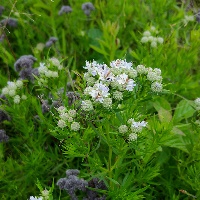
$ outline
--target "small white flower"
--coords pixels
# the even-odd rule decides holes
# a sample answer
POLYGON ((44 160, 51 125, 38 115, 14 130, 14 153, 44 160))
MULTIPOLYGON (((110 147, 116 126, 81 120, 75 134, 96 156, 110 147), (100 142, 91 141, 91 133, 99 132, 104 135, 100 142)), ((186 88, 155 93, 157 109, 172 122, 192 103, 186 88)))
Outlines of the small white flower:
POLYGON ((4 87, 2 90, 2 94, 6 95, 9 94, 9 91, 8 87, 4 87))
POLYGON ((152 41, 151 43, 151 47, 156 48, 157 46, 157 42, 156 41, 152 41))
POLYGON ((64 112, 62 112, 59 116, 61 119, 65 121, 66 119, 67 121, 69 117, 70 117, 68 113, 64 112))
POLYGON ((130 78, 134 78, 133 79, 137 77, 137 71, 134 69, 130 69, 129 71, 128 69, 128 74, 130 78))
POLYGON ((153 82, 151 85, 151 90, 154 92, 159 93, 157 92, 162 92, 163 87, 161 83, 157 82, 153 82))
POLYGON ((142 130, 144 126, 145 128, 147 124, 148 123, 144 121, 140 122, 136 122, 134 121, 131 125, 131 130, 135 133, 140 133, 142 130))
POLYGON ((80 124, 77 122, 73 122, 71 125, 71 130, 74 131, 78 131, 80 128, 80 124))
POLYGON ((45 65, 45 63, 40 63, 40 66, 38 68, 39 73, 41 74, 45 74, 46 71, 48 71, 48 69, 45 65))
POLYGON ((147 37, 151 35, 150 31, 146 31, 143 33, 144 34, 142 35, 147 37))
POLYGON ((123 134, 128 132, 128 127, 125 125, 121 125, 118 130, 120 131, 118 132, 123 134))
POLYGON ((94 77, 89 77, 85 80, 87 81, 87 85, 89 86, 93 86, 95 84, 96 80, 94 77))
POLYGON ((62 128, 66 127, 66 124, 64 120, 60 119, 57 124, 58 126, 58 127, 62 128))
POLYGON ((57 78, 58 76, 58 72, 54 71, 52 71, 52 76, 53 78, 57 78))
POLYGON ((15 99, 13 100, 15 104, 19 104, 20 102, 20 97, 21 96, 17 95, 13 98, 15 99))
POLYGON ((136 133, 133 133, 129 134, 128 140, 131 142, 132 141, 133 141, 137 140, 137 136, 138 137, 136 133))
POLYGON ((46 190, 44 190, 41 192, 42 196, 44 199, 44 200, 48 200, 49 198, 49 191, 45 189, 46 190))
POLYGON ((153 82, 154 81, 162 81, 162 76, 159 76, 156 72, 152 71, 150 71, 149 73, 148 71, 147 78, 148 80, 153 82))
POLYGON ((75 117, 77 113, 76 110, 74 110, 70 109, 68 112, 68 113, 71 117, 75 117))
POLYGON ((126 90, 129 91, 133 91, 133 89, 136 85, 134 80, 130 79, 127 81, 126 90))
POLYGON ((26 95, 22 95, 21 98, 22 100, 26 100, 27 98, 27 96, 26 95))
POLYGON ((113 92, 113 98, 117 100, 123 100, 123 96, 122 92, 118 91, 114 91, 116 92, 113 92))
POLYGON ((31 196, 30 195, 30 199, 28 200, 42 200, 42 197, 37 197, 39 198, 31 196))
POLYGON ((147 43, 149 41, 148 37, 144 36, 141 38, 141 43, 147 43))
POLYGON ((53 71, 49 70, 45 71, 45 76, 49 78, 52 77, 53 77, 53 71))
POLYGON ((92 87, 91 91, 88 92, 94 100, 98 101, 102 103, 104 99, 104 97, 108 97, 109 95, 109 88, 105 85, 101 83, 97 83, 92 87))
POLYGON ((162 37, 158 37, 157 40, 158 43, 163 44, 164 40, 162 37))
POLYGON ((138 65, 136 68, 137 72, 140 74, 145 74, 147 71, 144 65, 138 65))
POLYGON ((150 29, 152 32, 155 32, 156 30, 157 29, 153 26, 151 26, 150 29))
POLYGON ((111 68, 124 69, 130 69, 132 65, 132 63, 130 62, 126 62, 126 60, 122 60, 118 59, 117 60, 110 62, 110 64, 111 68))
POLYGON ((14 89, 9 90, 9 94, 8 92, 9 96, 13 97, 11 96, 15 96, 16 92, 14 89))
POLYGON ((16 90, 17 88, 16 83, 8 81, 7 84, 9 85, 7 86, 9 90, 16 90))
POLYGON ((103 107, 107 108, 108 109, 112 107, 112 98, 104 98, 103 103, 103 107))
POLYGON ((198 98, 194 100, 195 105, 198 107, 200 106, 200 98, 198 98))
POLYGON ((60 65, 60 63, 58 59, 54 57, 50 58, 49 60, 54 66, 59 67, 60 65))
POLYGON ((61 107, 57 108, 57 111, 60 113, 64 113, 66 110, 67 109, 63 106, 59 106, 61 107))
POLYGON ((153 71, 159 76, 161 76, 161 70, 159 68, 155 68, 153 71))
POLYGON ((85 111, 92 111, 94 109, 93 106, 92 102, 89 100, 84 100, 86 101, 82 101, 81 108, 85 111))
POLYGON ((124 73, 120 75, 119 74, 116 78, 116 80, 119 84, 123 84, 124 85, 128 79, 128 75, 124 73))
POLYGON ((153 42, 155 40, 153 36, 149 36, 148 39, 149 42, 153 42))
POLYGON ((21 80, 17 80, 16 82, 16 86, 19 88, 21 88, 23 86, 23 82, 21 80))
POLYGON ((136 121, 132 118, 130 118, 127 122, 129 124, 131 124, 136 121))

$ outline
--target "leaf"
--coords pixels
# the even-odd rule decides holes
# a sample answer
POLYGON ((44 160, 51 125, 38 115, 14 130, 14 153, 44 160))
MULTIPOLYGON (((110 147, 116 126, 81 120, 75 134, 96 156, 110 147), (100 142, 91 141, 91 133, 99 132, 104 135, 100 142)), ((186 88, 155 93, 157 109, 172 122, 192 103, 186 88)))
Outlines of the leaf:
POLYGON ((107 176, 105 177, 110 180, 112 182, 117 185, 120 185, 119 182, 118 182, 115 180, 107 176))
POLYGON ((159 97, 153 104, 154 108, 157 110, 158 114, 158 116, 161 122, 170 122, 172 118, 171 110, 171 106, 167 100, 163 98, 159 97))
POLYGON ((183 100, 177 105, 173 118, 174 125, 175 124, 179 122, 184 119, 186 119, 190 117, 192 117, 195 112, 195 109, 191 106, 189 101, 185 100, 183 100))

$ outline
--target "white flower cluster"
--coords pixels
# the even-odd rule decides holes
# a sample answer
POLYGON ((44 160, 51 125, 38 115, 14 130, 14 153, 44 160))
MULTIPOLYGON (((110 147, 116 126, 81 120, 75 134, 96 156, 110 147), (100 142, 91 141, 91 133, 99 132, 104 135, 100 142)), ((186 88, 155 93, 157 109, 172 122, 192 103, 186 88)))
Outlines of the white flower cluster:
POLYGON ((192 15, 185 15, 183 21, 183 22, 185 26, 190 22, 195 21, 195 17, 192 15))
POLYGON ((75 118, 77 114, 76 110, 71 110, 73 109, 67 110, 66 107, 62 106, 58 108, 57 109, 57 110, 59 114, 59 119, 57 125, 59 126, 57 127, 64 128, 68 126, 73 131, 78 131, 80 129, 80 125, 79 123, 74 121, 74 117, 75 118))
POLYGON ((21 100, 22 98, 22 100, 26 100, 27 99, 26 95, 22 94, 20 97, 20 92, 21 94, 20 90, 22 90, 23 86, 23 81, 19 80, 18 80, 15 82, 8 81, 7 84, 7 86, 2 89, 2 94, 7 96, 12 97, 15 104, 19 104, 21 100))
POLYGON ((42 197, 38 197, 30 196, 29 200, 43 200, 43 198, 42 197))
POLYGON ((63 68, 63 67, 60 63, 58 59, 53 57, 54 58, 50 58, 46 63, 42 63, 41 61, 39 68, 38 66, 38 71, 40 75, 39 82, 38 80, 39 85, 47 84, 48 82, 48 78, 58 78, 58 71, 62 70, 63 68))
POLYGON ((156 93, 162 92, 163 87, 162 85, 162 81, 161 70, 158 68, 156 68, 152 69, 151 67, 147 68, 143 65, 138 65, 136 68, 138 74, 145 74, 148 81, 149 80, 151 83, 151 90, 156 93))
POLYGON ((139 122, 137 122, 132 118, 130 118, 127 122, 128 125, 122 125, 118 128, 119 132, 119 133, 128 135, 128 139, 129 141, 133 141, 137 139, 138 135, 138 134, 142 132, 143 128, 147 126, 147 122, 143 121, 139 122))
POLYGON ((200 98, 198 98, 194 100, 195 106, 196 106, 196 110, 200 110, 200 98))
POLYGON ((156 48, 158 43, 161 44, 163 44, 164 40, 162 37, 153 36, 158 33, 158 32, 154 26, 153 25, 150 29, 150 31, 145 31, 143 34, 143 38, 142 36, 141 41, 142 43, 146 43, 150 42, 151 43, 151 47, 156 48))
MULTIPOLYGON (((132 68, 132 63, 130 62, 126 62, 126 60, 122 60, 118 59, 118 60, 113 61, 110 63, 110 67, 109 67, 105 64, 100 64, 95 61, 91 62, 86 61, 86 66, 84 67, 87 71, 84 75, 84 79, 86 80, 87 86, 84 91, 84 94, 91 97, 93 101, 93 102, 97 102, 101 103, 104 107, 108 109, 112 107, 112 103, 113 99, 118 100, 122 100, 123 98, 123 93, 121 92, 127 91, 131 92, 134 88, 136 85, 134 80, 133 79, 137 77, 137 72, 136 70, 132 68)), ((92 101, 83 101, 82 104, 82 109, 86 111, 90 111, 93 110, 93 106, 92 101)))

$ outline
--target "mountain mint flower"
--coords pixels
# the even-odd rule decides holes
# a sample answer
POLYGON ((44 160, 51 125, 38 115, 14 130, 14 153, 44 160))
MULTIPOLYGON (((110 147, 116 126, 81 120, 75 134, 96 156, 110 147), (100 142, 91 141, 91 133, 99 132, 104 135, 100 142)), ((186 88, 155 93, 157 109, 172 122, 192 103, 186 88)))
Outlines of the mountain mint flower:
POLYGON ((157 46, 157 42, 156 41, 152 41, 151 43, 151 47, 156 48, 157 46))
POLYGON ((112 107, 112 98, 104 98, 103 103, 103 107, 107 108, 108 109, 112 107))
POLYGON ((26 100, 27 98, 27 96, 26 95, 22 95, 21 98, 22 100, 26 100))
POLYGON ((15 84, 18 88, 21 88, 23 86, 23 82, 21 80, 17 80, 15 84))
POLYGON ((15 96, 16 92, 14 89, 13 89, 9 90, 9 91, 8 95, 12 97, 15 96))
POLYGON ((102 103, 104 99, 104 97, 108 97, 109 95, 109 88, 105 85, 101 83, 96 83, 93 87, 91 91, 89 93, 94 100, 97 101, 101 102, 102 103))
POLYGON ((31 196, 30 195, 30 199, 28 200, 43 200, 43 198, 41 197, 37 197, 39 198, 31 196))
POLYGON ((145 74, 147 71, 144 65, 138 65, 136 68, 137 72, 140 74, 145 74))
POLYGON ((147 37, 151 35, 150 31, 146 31, 143 33, 144 34, 142 35, 147 37))
POLYGON ((162 81, 162 77, 157 74, 158 73, 151 71, 153 72, 148 72, 147 77, 148 80, 153 82, 156 81, 162 81))
POLYGON ((198 98, 194 100, 195 106, 196 104, 196 109, 199 110, 200 110, 200 98, 198 98))
POLYGON ((142 130, 144 126, 145 128, 147 124, 148 123, 144 121, 140 122, 136 122, 134 121, 131 125, 131 129, 133 132, 134 133, 140 133, 142 130))
POLYGON ((163 83, 157 82, 153 82, 151 85, 151 90, 154 92, 159 93, 157 92, 162 92, 163 87, 162 84, 163 83))
POLYGON ((61 119, 59 120, 57 126, 58 124, 58 127, 62 128, 66 127, 66 124, 64 120, 61 119))
POLYGON ((123 134, 128 132, 128 127, 125 125, 121 125, 119 128, 119 133, 122 133, 123 134))
POLYGON ((67 109, 63 106, 61 106, 57 108, 57 111, 60 113, 64 113, 66 110, 67 109))
POLYGON ((130 135, 129 133, 128 140, 131 142, 137 140, 137 136, 138 137, 136 133, 131 133, 130 135))
POLYGON ((20 102, 20 96, 18 95, 17 94, 14 98, 14 102, 15 104, 19 104, 20 102))
POLYGON ((122 100, 123 98, 123 93, 118 91, 114 91, 116 92, 113 92, 113 98, 117 100, 122 100))
POLYGON ((149 41, 148 37, 144 36, 141 38, 141 43, 147 43, 149 41))
POLYGON ((80 128, 80 124, 77 122, 73 122, 71 125, 71 130, 74 131, 78 131, 80 128))
POLYGON ((77 113, 76 110, 74 110, 70 109, 68 112, 68 113, 71 117, 75 117, 77 113))
POLYGON ((94 109, 93 106, 92 102, 89 100, 85 100, 84 102, 83 100, 81 106, 82 110, 87 111, 92 111, 94 109))

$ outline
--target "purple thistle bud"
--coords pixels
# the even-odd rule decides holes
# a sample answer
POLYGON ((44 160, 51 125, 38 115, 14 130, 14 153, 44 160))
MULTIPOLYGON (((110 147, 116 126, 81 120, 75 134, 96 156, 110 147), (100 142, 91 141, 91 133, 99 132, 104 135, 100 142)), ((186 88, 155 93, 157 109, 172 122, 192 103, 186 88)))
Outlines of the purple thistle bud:
POLYGON ((72 12, 72 8, 69 6, 62 6, 58 14, 58 15, 62 15, 64 13, 68 13, 72 12))
POLYGON ((17 27, 18 23, 17 19, 11 18, 7 18, 9 19, 4 19, 0 21, 0 25, 1 24, 5 26, 7 26, 7 25, 14 28, 17 27))
POLYGON ((45 47, 47 47, 47 48, 52 46, 57 40, 58 42, 58 38, 54 37, 50 37, 48 41, 46 42, 45 47))
POLYGON ((77 176, 80 172, 79 170, 75 169, 70 169, 66 171, 66 173, 67 177, 71 175, 77 176))
POLYGON ((43 101, 42 102, 42 106, 41 104, 42 110, 42 112, 43 114, 49 112, 50 108, 49 104, 48 106, 48 102, 49 101, 45 100, 43 101))
POLYGON ((3 6, 0 6, 0 17, 5 9, 3 6))
POLYGON ((6 135, 6 131, 2 129, 0 129, 0 142, 8 142, 9 138, 9 137, 10 136, 6 135))
POLYGON ((19 72, 21 70, 25 68, 32 68, 33 63, 37 60, 36 58, 31 55, 25 55, 23 56, 22 56, 15 62, 14 67, 17 72, 19 72))
POLYGON ((5 36, 6 35, 2 34, 0 36, 0 42, 2 42, 4 40, 5 36))
POLYGON ((90 2, 85 2, 87 3, 83 3, 82 6, 82 10, 84 11, 85 15, 90 16, 91 11, 95 10, 94 5, 90 2))
POLYGON ((87 181, 86 181, 83 179, 78 178, 76 175, 78 175, 80 173, 79 170, 73 169, 69 169, 71 170, 67 170, 66 173, 68 177, 66 178, 62 178, 58 180, 57 184, 60 188, 66 190, 70 196, 72 200, 77 200, 76 193, 75 195, 76 190, 86 191, 86 188, 88 185, 87 181))
POLYGON ((71 106, 74 102, 80 98, 80 96, 76 91, 76 93, 71 91, 69 92, 67 92, 66 95, 68 98, 68 105, 71 106))
POLYGON ((11 119, 8 114, 4 111, 0 109, 0 122, 6 121, 4 120, 10 121, 11 119))
POLYGON ((33 68, 31 71, 32 74, 36 76, 39 76, 39 73, 38 68, 33 68))
POLYGON ((32 68, 26 68, 28 69, 24 69, 20 71, 19 75, 19 79, 26 80, 28 80, 33 81, 34 79, 33 75, 32 74, 32 68))

